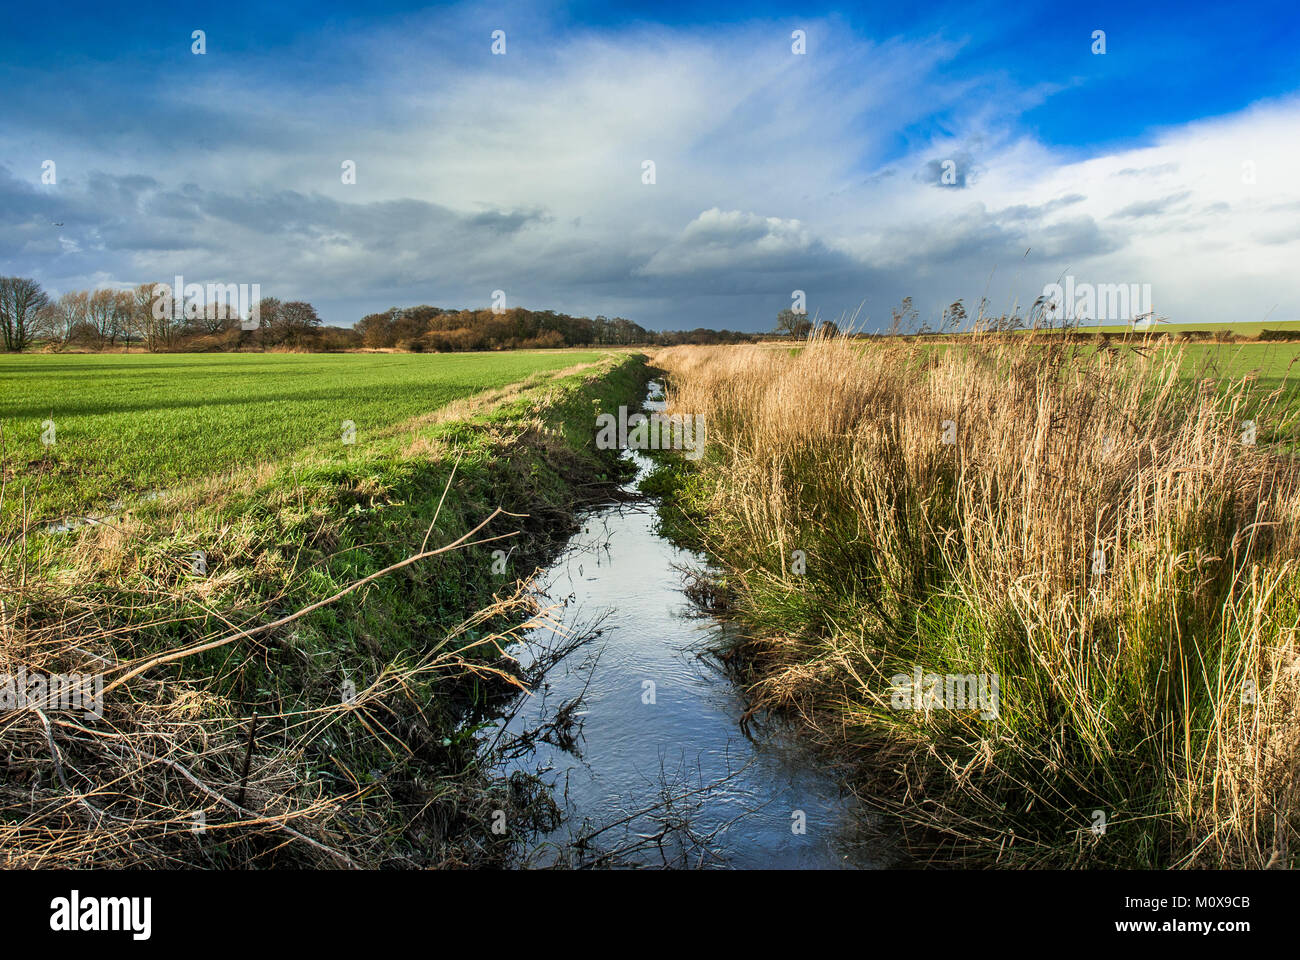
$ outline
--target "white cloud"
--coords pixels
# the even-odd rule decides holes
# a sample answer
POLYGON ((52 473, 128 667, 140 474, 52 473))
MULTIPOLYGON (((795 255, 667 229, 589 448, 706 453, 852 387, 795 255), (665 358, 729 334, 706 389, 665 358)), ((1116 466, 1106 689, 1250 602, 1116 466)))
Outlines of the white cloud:
MULTIPOLYGON (((1150 282, 1161 313, 1188 320, 1300 317, 1295 159, 1300 153, 1300 100, 1284 100, 1156 133, 1144 144, 1106 151, 1056 150, 1016 131, 1022 110, 1051 100, 1052 88, 1015 89, 1001 76, 950 78, 946 69, 961 47, 938 37, 868 43, 834 20, 808 24, 809 54, 791 55, 788 28, 767 22, 689 32, 647 26, 616 32, 557 32, 536 16, 511 21, 507 57, 491 57, 487 31, 464 11, 422 14, 357 37, 322 35, 269 61, 220 64, 168 77, 153 116, 104 101, 115 124, 59 123, 55 98, 24 109, 60 143, 58 190, 28 186, 44 155, 26 137, 0 131, 0 149, 15 180, 0 179, 3 270, 33 274, 65 289, 103 273, 127 281, 182 273, 261 282, 266 292, 313 299, 330 322, 352 322, 361 310, 417 300, 449 305, 485 303, 494 288, 507 289, 512 302, 582 312, 621 313, 648 325, 768 327, 795 287, 808 290, 810 308, 834 318, 866 301, 866 314, 881 321, 904 294, 931 312, 960 297, 972 308, 986 292, 994 310, 1025 302, 1064 272, 1092 282, 1150 282), (315 56, 349 68, 284 77, 283 63, 315 56), (480 50, 446 40, 468 24, 484 38, 480 50), (936 181, 946 158, 965 168, 956 188, 936 181), (356 160, 357 184, 340 183, 340 163, 356 160), (641 183, 642 160, 656 162, 656 184, 641 183)), ((89 114, 102 73, 83 78, 89 114)))
POLYGON ((816 253, 820 246, 798 220, 786 220, 737 211, 722 211, 715 207, 702 213, 687 225, 680 235, 659 248, 645 266, 638 271, 641 275, 668 277, 682 274, 733 270, 740 271, 789 269, 812 253, 816 253))

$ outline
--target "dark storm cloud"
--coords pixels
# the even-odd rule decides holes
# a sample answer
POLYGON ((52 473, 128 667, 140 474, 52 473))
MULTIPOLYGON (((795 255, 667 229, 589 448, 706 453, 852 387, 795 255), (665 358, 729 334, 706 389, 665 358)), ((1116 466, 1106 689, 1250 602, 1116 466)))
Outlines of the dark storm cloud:
POLYGON ((57 185, 40 185, 20 180, 0 167, 0 250, 11 272, 41 275, 54 282, 67 277, 113 274, 125 281, 180 272, 217 276, 245 276, 276 262, 277 275, 296 288, 309 285, 323 300, 370 278, 378 282, 414 282, 439 273, 429 264, 474 261, 466 253, 506 241, 547 218, 541 210, 488 210, 466 215, 432 203, 410 199, 349 204, 322 195, 284 191, 238 194, 208 191, 191 183, 165 190, 150 176, 92 173, 80 184, 62 179, 57 185), (351 253, 352 261, 335 264, 320 277, 322 244, 351 253))
POLYGON ((1020 262, 1030 250, 1036 260, 1046 257, 1077 261, 1083 258, 1111 252, 1124 246, 1123 239, 1100 228, 1092 217, 1085 215, 1047 224, 1041 222, 1047 212, 1078 201, 1068 197, 1035 206, 1018 206, 995 212, 986 211, 981 205, 975 205, 941 223, 910 227, 891 234, 891 242, 900 256, 937 266, 991 269, 1020 262))

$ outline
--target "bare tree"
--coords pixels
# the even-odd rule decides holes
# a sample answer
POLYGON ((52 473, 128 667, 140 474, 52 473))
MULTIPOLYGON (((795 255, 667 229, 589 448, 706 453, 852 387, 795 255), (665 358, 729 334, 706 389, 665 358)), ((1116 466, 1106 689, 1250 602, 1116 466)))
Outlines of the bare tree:
POLYGON ((315 308, 309 303, 302 301, 282 302, 274 298, 263 298, 260 302, 260 335, 263 345, 300 345, 312 339, 322 324, 315 308))
POLYGON ((800 314, 787 307, 778 313, 776 326, 774 331, 777 335, 788 336, 795 338, 805 338, 812 329, 812 324, 805 314, 800 314))
POLYGON ((159 285, 146 283, 136 286, 130 293, 129 330, 142 341, 150 352, 173 345, 177 331, 177 326, 172 315, 170 300, 159 296, 155 291, 159 285))
POLYGON ((196 318, 196 322, 202 332, 213 335, 223 333, 240 326, 240 321, 237 310, 226 302, 219 300, 213 300, 204 303, 196 318))
POLYGON ((65 344, 70 342, 87 323, 89 295, 87 291, 69 291, 41 311, 39 327, 41 334, 65 344))
POLYGON ((299 345, 309 340, 314 336, 321 325, 321 320, 316 310, 310 303, 302 301, 292 301, 282 304, 280 311, 281 326, 284 332, 284 342, 299 345))
POLYGON ((264 297, 259 301, 258 308, 259 323, 257 335, 262 347, 275 343, 280 324, 280 314, 282 303, 278 298, 270 297, 264 297))
POLYGON ((36 330, 40 313, 49 306, 51 300, 35 279, 15 277, 0 277, 0 329, 2 329, 4 350, 20 351, 26 348, 36 330))
POLYGON ((108 288, 101 288, 90 294, 87 303, 87 319, 101 345, 106 342, 114 342, 118 334, 117 325, 121 319, 118 301, 118 292, 108 288))
POLYGON ((113 301, 112 331, 111 341, 115 342, 116 338, 121 337, 128 348, 134 331, 133 315, 134 311, 134 299, 133 292, 129 290, 120 290, 115 293, 113 301))

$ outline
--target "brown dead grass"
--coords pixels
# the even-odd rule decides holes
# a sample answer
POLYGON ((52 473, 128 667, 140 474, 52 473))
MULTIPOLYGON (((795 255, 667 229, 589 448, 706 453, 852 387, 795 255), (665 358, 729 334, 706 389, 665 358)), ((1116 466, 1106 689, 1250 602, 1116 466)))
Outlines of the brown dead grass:
POLYGON ((764 346, 670 348, 652 357, 669 374, 669 411, 707 416, 706 495, 694 508, 705 543, 724 563, 755 631, 751 692, 760 706, 797 711, 828 747, 857 761, 868 794, 951 855, 997 856, 1003 863, 1263 866, 1292 862, 1300 833, 1295 675, 1300 549, 1300 470, 1285 449, 1242 444, 1242 420, 1283 414, 1248 381, 1188 383, 1176 353, 1102 350, 1028 337, 950 348, 820 338, 793 353, 764 346), (889 678, 918 664, 937 673, 993 672, 1003 677, 1001 717, 988 724, 965 712, 892 710, 889 678), (1111 827, 1104 837, 1087 830, 1092 808, 1108 810, 1111 827), (807 576, 790 572, 796 549, 806 554, 807 576))

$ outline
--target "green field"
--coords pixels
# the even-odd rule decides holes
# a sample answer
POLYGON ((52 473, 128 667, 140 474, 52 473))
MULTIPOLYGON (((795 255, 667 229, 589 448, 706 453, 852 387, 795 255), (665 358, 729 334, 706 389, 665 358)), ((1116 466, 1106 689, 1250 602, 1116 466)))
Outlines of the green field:
POLYGON ((4 444, 5 513, 11 513, 21 504, 24 488, 33 519, 44 520, 87 513, 176 482, 283 459, 313 449, 358 450, 393 425, 437 409, 453 401, 598 359, 597 352, 540 351, 467 354, 342 354, 24 355, 0 357, 0 426, 4 444), (355 446, 343 445, 344 420, 355 424, 355 446), (53 445, 42 443, 45 421, 54 421, 53 445))
POLYGON ((1217 378, 1233 378, 1252 377, 1262 386, 1273 388, 1285 386, 1290 394, 1300 382, 1300 343, 1288 342, 1268 343, 1216 344, 1194 344, 1178 345, 1167 349, 1183 350, 1184 366, 1189 375, 1217 378))
MULTIPOLYGON (((1146 331, 1142 330, 1134 331, 1139 335, 1147 332, 1172 335, 1193 333, 1198 331, 1212 333, 1229 333, 1244 337, 1258 337, 1263 331, 1300 332, 1300 320, 1276 320, 1278 321, 1191 323, 1160 323, 1146 331)), ((1129 332, 1129 323, 1096 324, 1078 326, 1079 333, 1093 333, 1098 332, 1123 334, 1129 332)))
MULTIPOLYGON (((348 455, 405 421, 460 399, 598 359, 598 352, 537 351, 465 354, 332 354, 24 355, 0 357, 0 430, 4 439, 5 514, 18 510, 25 492, 32 518, 39 521, 93 514, 119 502, 187 480, 277 461, 312 450, 348 455), (355 424, 355 446, 343 444, 344 421, 355 424), (47 421, 54 421, 54 444, 47 446, 41 440, 47 421)), ((1186 344, 1163 349, 1182 350, 1186 376, 1226 381, 1254 377, 1257 395, 1281 388, 1285 407, 1300 412, 1300 378, 1292 369, 1300 355, 1300 343, 1186 344)), ((1264 435, 1278 440, 1293 424, 1262 424, 1264 435)))
MULTIPOLYGON (((1242 420, 1256 419, 1260 443, 1283 444, 1294 450, 1300 435, 1300 343, 1290 342, 1225 344, 1186 343, 1151 349, 1138 346, 1139 351, 1148 356, 1156 356, 1162 351, 1171 351, 1182 356, 1181 372, 1184 379, 1213 382, 1220 391, 1235 390, 1242 382, 1247 386, 1238 415, 1242 420)), ((1131 348, 1121 345, 1116 348, 1122 353, 1131 348)))
MULTIPOLYGON (((1300 342, 1184 343, 1161 345, 1147 345, 1136 341, 1112 344, 1110 348, 1120 352, 1155 356, 1162 352, 1171 351, 1183 354, 1182 369, 1184 377, 1207 378, 1226 382, 1251 378, 1260 389, 1282 389, 1291 407, 1300 411, 1300 342)), ((940 353, 960 345, 951 343, 931 345, 930 350, 940 353)), ((1090 344, 1078 344, 1077 350, 1087 353, 1097 348, 1090 344)))
POLYGON ((505 706, 518 688, 504 651, 529 630, 540 608, 524 583, 534 570, 550 564, 577 528, 575 510, 608 494, 626 474, 617 452, 594 446, 594 412, 637 402, 649 374, 641 356, 622 351, 553 351, 479 354, 311 355, 26 356, 0 359, 0 409, 7 442, 6 516, 0 516, 0 580, 7 661, 46 674, 106 674, 102 735, 73 747, 59 731, 61 757, 76 761, 75 786, 56 776, 49 748, 39 710, 0 710, 7 763, 42 766, 39 788, 0 796, 0 865, 281 866, 503 865, 514 860, 534 806, 552 816, 544 785, 503 778, 502 750, 478 736, 481 717, 505 706), (77 525, 57 536, 36 525, 16 534, 14 509, 40 478, 39 518, 112 515, 118 522, 77 525), (64 786, 114 810, 101 820, 69 821, 64 786), (247 778, 255 815, 227 818, 223 796, 247 778), (222 826, 220 843, 197 842, 191 829, 195 809, 222 826), (509 809, 512 829, 499 835, 484 828, 483 811, 509 809), (56 420, 57 442, 47 449, 38 439, 43 419, 56 420), (254 771, 230 766, 248 751, 256 728, 254 771), (169 495, 132 503, 129 493, 161 488, 169 495), (155 750, 180 759, 189 775, 177 776, 155 750), (341 443, 342 420, 356 422, 355 444, 341 443), (97 510, 118 498, 128 509, 97 510), (27 743, 42 751, 19 761, 27 743))
POLYGON ((1270 343, 1214 344, 1179 344, 1164 349, 1181 352, 1183 377, 1214 382, 1221 392, 1236 390, 1239 383, 1246 386, 1237 415, 1241 421, 1255 421, 1259 443, 1287 449, 1294 453, 1300 450, 1300 342, 1275 342, 1270 343))

